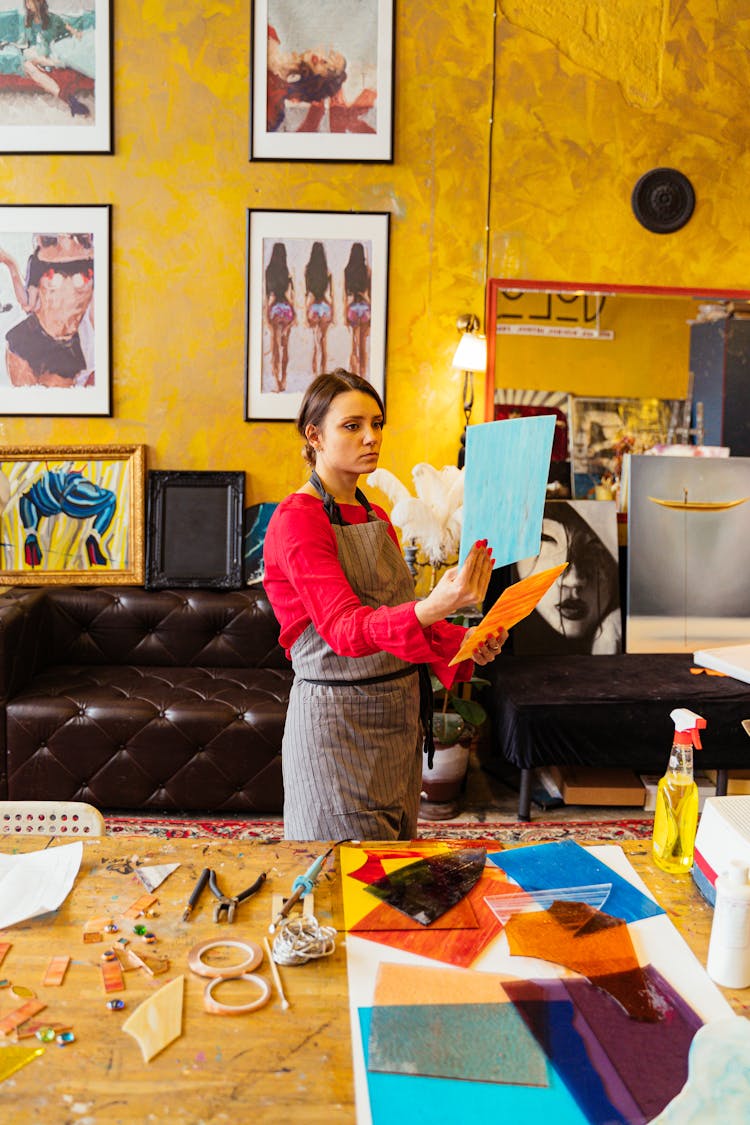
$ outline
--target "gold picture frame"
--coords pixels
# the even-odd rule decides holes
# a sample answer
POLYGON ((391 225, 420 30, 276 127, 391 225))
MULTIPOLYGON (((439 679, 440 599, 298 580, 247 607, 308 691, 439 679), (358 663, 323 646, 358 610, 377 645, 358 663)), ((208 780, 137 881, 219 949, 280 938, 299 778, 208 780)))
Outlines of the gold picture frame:
POLYGON ((0 585, 95 584, 142 584, 144 579, 144 525, 145 445, 31 446, 0 447, 0 585))

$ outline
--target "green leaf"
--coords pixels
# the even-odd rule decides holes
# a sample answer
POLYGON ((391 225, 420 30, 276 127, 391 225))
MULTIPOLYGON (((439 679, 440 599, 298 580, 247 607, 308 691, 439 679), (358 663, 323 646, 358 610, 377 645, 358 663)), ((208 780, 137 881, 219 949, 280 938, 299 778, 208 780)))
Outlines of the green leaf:
POLYGON ((452 699, 452 705, 455 711, 468 723, 476 727, 481 726, 488 716, 483 706, 476 701, 457 698, 452 699))

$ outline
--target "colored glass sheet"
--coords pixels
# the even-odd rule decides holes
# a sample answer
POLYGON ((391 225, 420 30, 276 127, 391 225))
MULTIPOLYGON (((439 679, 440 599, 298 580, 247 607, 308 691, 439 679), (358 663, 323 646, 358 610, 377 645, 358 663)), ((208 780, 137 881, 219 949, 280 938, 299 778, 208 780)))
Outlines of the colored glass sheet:
POLYGON ((504 887, 513 890, 499 872, 488 870, 469 894, 469 901, 476 915, 478 927, 446 930, 434 925, 401 931, 394 930, 386 931, 357 929, 358 936, 374 942, 410 952, 441 962, 461 967, 469 967, 501 930, 501 924, 485 902, 485 897, 499 895, 504 887))
POLYGON ((144 1061, 148 1062, 173 1041, 182 1034, 182 1022, 184 987, 184 976, 178 976, 166 984, 140 1004, 122 1025, 122 1030, 136 1039, 140 1047, 144 1061))
POLYGON ((0 1035, 5 1036, 11 1033, 25 1021, 46 1008, 46 1004, 35 998, 28 1000, 22 1005, 8 1013, 0 1020, 0 1035))
POLYGON ((492 1003, 507 999, 503 984, 508 978, 504 975, 466 970, 457 971, 452 968, 425 966, 387 962, 381 962, 378 969, 374 993, 375 1005, 459 1003, 492 1003))
POLYGON ((478 645, 488 637, 499 633, 501 629, 509 629, 530 614, 540 600, 567 566, 567 562, 551 568, 532 574, 508 587, 501 595, 465 641, 450 662, 449 666, 456 664, 470 657, 478 645))
POLYGON ((432 1004, 376 1006, 372 1011, 368 1063, 370 1070, 467 1080, 539 1086, 548 1085, 545 1057, 514 1006, 507 1003, 432 1004))
POLYGON ((345 930, 349 930, 373 910, 373 896, 367 891, 367 885, 417 859, 428 856, 445 855, 467 846, 466 842, 449 842, 421 841, 418 845, 412 844, 408 846, 384 843, 365 848, 342 845, 339 852, 339 860, 341 871, 345 930))
MULTIPOLYGON (((587 1119, 562 1081, 548 1063, 547 1068, 548 1086, 530 1086, 477 1082, 378 1072, 367 1070, 366 1077, 373 1125, 391 1125, 395 1122, 408 1120, 429 1121, 430 1125, 454 1125, 467 1120, 467 1106, 470 1106, 470 1120, 490 1122, 515 1119, 526 1122, 554 1121, 554 1125, 587 1125, 587 1119)), ((358 1011, 366 1066, 368 1062, 368 1047, 372 1009, 361 1007, 358 1011)))
MULTIPOLYGON (((351 928, 349 932, 355 933, 378 930, 390 931, 395 930, 424 930, 424 926, 410 917, 393 908, 386 903, 382 903, 351 928)), ((430 929, 450 930, 454 929, 477 928, 479 923, 469 897, 467 896, 430 925, 430 929)))
POLYGON ((466 896, 476 884, 484 871, 486 859, 486 848, 460 849, 443 855, 425 857, 397 870, 367 886, 368 892, 425 926, 433 922, 466 896))
POLYGON ((50 958, 42 982, 44 986, 61 986, 70 961, 69 955, 55 955, 50 958))
POLYGON ((34 1047, 10 1046, 0 1047, 0 1082, 9 1077, 33 1060, 43 1054, 46 1049, 42 1046, 34 1047))
POLYGON ((556 418, 552 415, 475 424, 466 429, 463 520, 459 558, 462 562, 475 541, 486 538, 494 554, 496 567, 539 554, 543 513, 556 418))
POLYGON ((402 858, 415 859, 422 858, 423 852, 413 849, 404 851, 390 850, 386 853, 368 850, 364 850, 365 859, 361 866, 349 873, 350 877, 366 884, 370 884, 387 875, 384 860, 404 859, 402 858))
POLYGON ((679 1093, 688 1077, 688 1057, 693 1038, 702 1025, 701 1018, 652 965, 643 969, 647 985, 661 1017, 657 1022, 646 1022, 630 1019, 620 1008, 598 990, 588 987, 585 981, 569 979, 562 982, 582 1019, 605 1050, 611 1065, 635 1101, 645 1121, 650 1121, 679 1093))
POLYGON ((529 893, 561 886, 570 887, 606 882, 613 884, 607 900, 607 912, 627 922, 663 914, 663 908, 577 843, 567 840, 548 844, 540 844, 518 849, 511 849, 490 854, 488 858, 529 893))
POLYGON ((622 920, 595 910, 583 903, 555 903, 547 910, 514 915, 505 926, 510 954, 538 958, 561 965, 581 974, 615 998, 634 1020, 656 1021, 661 1018, 637 958, 627 926, 622 920))
MULTIPOLYGON (((635 1112, 637 1107, 614 1075, 608 1059, 592 1036, 581 1033, 574 1004, 566 993, 560 980, 517 981, 507 983, 506 990, 530 1030, 550 1060, 555 1072, 564 1083, 587 1121, 611 1124, 626 1122, 630 1125, 641 1125, 641 1119, 635 1112)), ((596 991, 588 982, 582 981, 585 988, 596 991)))

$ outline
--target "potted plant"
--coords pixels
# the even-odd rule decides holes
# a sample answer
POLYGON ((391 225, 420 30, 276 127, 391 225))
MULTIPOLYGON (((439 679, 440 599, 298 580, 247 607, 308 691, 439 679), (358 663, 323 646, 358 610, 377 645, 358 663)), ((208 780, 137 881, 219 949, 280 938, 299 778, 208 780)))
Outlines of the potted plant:
MULTIPOLYGON (((426 819, 448 819, 458 812, 458 798, 462 790, 468 770, 471 746, 477 731, 487 719, 487 714, 480 702, 462 694, 463 684, 456 685, 456 689, 445 689, 436 677, 431 676, 435 700, 432 722, 435 751, 433 766, 430 770, 425 762, 422 777, 422 796, 421 815, 426 819)), ((474 675, 468 683, 470 689, 489 685, 488 681, 474 675)))

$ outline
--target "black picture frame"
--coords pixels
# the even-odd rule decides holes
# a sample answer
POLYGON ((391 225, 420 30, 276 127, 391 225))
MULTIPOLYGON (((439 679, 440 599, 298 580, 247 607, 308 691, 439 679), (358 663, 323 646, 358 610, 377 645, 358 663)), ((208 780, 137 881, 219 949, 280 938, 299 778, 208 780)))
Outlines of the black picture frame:
POLYGON ((242 547, 245 475, 240 471, 197 471, 153 470, 148 473, 145 588, 160 589, 175 587, 237 589, 242 586, 242 547))

